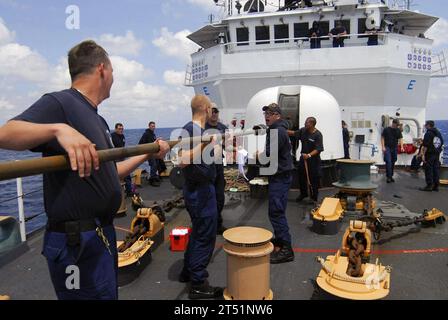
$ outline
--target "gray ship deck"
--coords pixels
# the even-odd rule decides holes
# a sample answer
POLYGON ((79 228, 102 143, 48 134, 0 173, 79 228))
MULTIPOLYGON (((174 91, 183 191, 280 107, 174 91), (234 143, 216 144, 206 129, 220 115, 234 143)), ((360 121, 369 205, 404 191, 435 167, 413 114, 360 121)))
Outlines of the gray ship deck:
MULTIPOLYGON (((446 275, 448 260, 448 222, 435 228, 420 228, 415 226, 398 228, 388 233, 383 233, 381 240, 373 245, 373 259, 379 257, 382 264, 392 266, 390 295, 385 299, 448 299, 448 279, 446 275)), ((334 252, 339 248, 342 235, 348 222, 346 217, 338 235, 330 236, 317 235, 310 230, 311 222, 308 217, 312 204, 299 204, 294 201, 298 191, 290 190, 287 214, 295 252, 295 261, 288 263, 271 266, 271 287, 274 293, 274 299, 331 299, 334 298, 317 289, 315 281, 321 267, 315 260, 316 255, 326 256, 334 252)), ((185 209, 173 209, 167 216, 167 222, 165 226, 165 242, 152 253, 152 261, 135 281, 119 289, 119 299, 133 300, 137 299, 164 300, 187 299, 187 285, 178 282, 177 277, 182 267, 183 252, 170 252, 168 236, 171 229, 177 226, 189 225, 189 218, 185 209)), ((7 294, 13 299, 56 299, 44 257, 40 254, 42 245, 43 232, 38 232, 28 242, 30 250, 0 269, 0 294, 7 294)), ((375 197, 381 200, 400 203, 413 212, 422 213, 424 209, 437 208, 448 214, 448 189, 443 188, 437 193, 424 193, 417 189, 424 184, 423 173, 417 176, 400 170, 396 175, 396 184, 386 184, 383 174, 373 178, 379 185, 375 197)), ((248 195, 227 195, 227 203, 223 212, 224 222, 227 227, 246 225, 266 228, 272 230, 267 213, 268 200, 251 199, 248 195)), ((210 275, 209 280, 211 284, 226 287, 226 255, 222 248, 223 238, 218 235, 216 251, 208 268, 210 275)), ((171 198, 178 191, 165 179, 160 188, 146 186, 139 191, 146 203, 152 200, 171 198)), ((128 228, 134 212, 128 203, 128 215, 115 221, 118 239, 123 239, 126 233, 119 228, 128 228)), ((320 198, 334 194, 337 189, 330 188, 321 191, 320 198)))

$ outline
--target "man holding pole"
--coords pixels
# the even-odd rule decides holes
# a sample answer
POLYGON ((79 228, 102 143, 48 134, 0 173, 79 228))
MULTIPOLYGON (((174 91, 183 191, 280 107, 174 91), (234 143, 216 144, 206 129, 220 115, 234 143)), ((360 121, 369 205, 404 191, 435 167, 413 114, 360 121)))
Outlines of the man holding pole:
POLYGON ((142 163, 152 157, 163 158, 169 149, 168 143, 161 141, 157 141, 160 150, 157 154, 136 156, 121 162, 99 162, 97 151, 113 148, 108 126, 104 119, 98 114, 98 105, 109 97, 113 79, 113 68, 106 51, 93 41, 83 41, 68 52, 68 61, 72 84, 71 88, 62 91, 46 94, 20 115, 16 117, 0 128, 0 148, 19 150, 30 149, 48 156, 68 154, 72 171, 59 171, 44 174, 44 202, 48 221, 44 240, 43 253, 47 260, 52 281, 57 295, 59 299, 117 299, 117 269, 118 269, 115 232, 112 222, 114 214, 120 206, 121 196, 119 179, 127 176, 142 163), (69 276, 78 275, 80 279, 71 283, 69 276))
POLYGON ((266 124, 269 128, 266 140, 265 156, 270 157, 276 151, 278 158, 275 173, 269 176, 269 218, 274 230, 275 239, 273 240, 274 246, 279 247, 279 251, 275 250, 271 253, 270 260, 270 264, 276 264, 290 262, 294 260, 294 253, 292 247, 292 241, 288 223, 286 216, 286 211, 288 199, 288 194, 292 180, 292 174, 293 164, 291 152, 291 146, 287 131, 288 127, 288 122, 282 119, 282 112, 276 102, 262 108, 265 118, 266 124), (277 148, 272 148, 272 145, 277 145, 277 148))
MULTIPOLYGON (((192 221, 192 230, 184 257, 184 266, 179 278, 180 282, 192 282, 189 294, 189 299, 200 299, 222 297, 222 288, 212 286, 207 282, 208 274, 207 267, 214 251, 218 222, 218 215, 215 188, 216 171, 213 150, 216 140, 207 146, 203 143, 197 143, 183 148, 180 158, 180 163, 185 179, 183 190, 185 205, 192 221)), ((197 95, 191 100, 192 120, 184 126, 184 138, 197 137, 203 136, 207 122, 210 118, 212 113, 212 104, 206 95, 197 95)))
POLYGON ((296 199, 297 202, 300 202, 309 195, 314 202, 317 202, 318 198, 318 191, 320 174, 321 170, 320 166, 321 164, 320 153, 324 151, 323 144, 323 138, 321 132, 316 127, 317 120, 313 117, 308 117, 305 122, 305 127, 295 132, 293 131, 288 131, 290 136, 294 135, 297 139, 301 141, 302 148, 301 151, 301 155, 298 168, 299 170, 300 194, 296 199))

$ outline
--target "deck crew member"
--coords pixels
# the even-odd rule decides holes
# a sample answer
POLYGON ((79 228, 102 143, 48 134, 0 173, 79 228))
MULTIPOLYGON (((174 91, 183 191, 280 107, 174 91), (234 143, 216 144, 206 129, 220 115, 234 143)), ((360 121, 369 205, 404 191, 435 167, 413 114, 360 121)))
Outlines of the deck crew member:
POLYGON ((367 45, 370 46, 374 46, 378 45, 378 31, 374 25, 371 29, 367 29, 366 32, 366 34, 370 35, 368 36, 368 40, 367 45))
POLYGON ((308 186, 310 183, 310 188, 311 194, 309 195, 314 202, 317 202, 318 198, 318 189, 320 181, 321 171, 321 162, 320 153, 324 151, 323 144, 323 137, 320 131, 316 128, 317 120, 313 116, 306 119, 304 127, 297 131, 289 131, 288 133, 295 136, 297 140, 300 140, 302 146, 298 169, 299 173, 300 194, 296 199, 297 203, 308 197, 308 186))
POLYGON ((382 145, 382 149, 384 156, 384 160, 386 167, 386 171, 387 183, 396 182, 393 178, 395 162, 397 161, 397 147, 399 142, 401 150, 404 153, 403 139, 401 131, 398 127, 399 125, 399 120, 394 118, 391 125, 383 130, 381 140, 382 145))
POLYGON ((289 262, 294 260, 294 253, 292 249, 292 242, 286 215, 286 211, 288 198, 288 194, 292 180, 292 175, 293 163, 291 151, 291 145, 287 131, 289 125, 287 121, 281 119, 281 110, 275 102, 263 108, 266 124, 270 127, 267 135, 265 153, 268 159, 275 150, 271 150, 271 142, 273 130, 277 130, 278 141, 272 145, 277 145, 278 159, 278 163, 276 173, 268 177, 269 185, 269 218, 274 230, 275 239, 273 241, 274 245, 280 247, 279 251, 274 250, 271 255, 270 262, 274 264, 289 262))
MULTIPOLYGON (((186 208, 190 216, 192 224, 192 232, 190 236, 187 249, 184 255, 184 266, 179 278, 180 283, 191 281, 191 287, 189 293, 189 299, 213 298, 222 296, 222 288, 214 287, 207 282, 208 275, 207 268, 213 253, 216 239, 218 215, 214 182, 216 175, 216 171, 212 152, 206 157, 205 152, 206 145, 199 143, 188 148, 183 147, 180 159, 180 163, 185 179, 183 191, 186 208)), ((210 100, 205 95, 197 95, 191 100, 192 120, 183 127, 186 137, 203 136, 206 123, 210 117, 212 109, 210 100)))
MULTIPOLYGON (((148 180, 150 184, 151 185, 157 187, 161 186, 160 185, 160 180, 159 173, 160 175, 159 160, 157 159, 150 159, 148 160, 148 164, 150 167, 150 176, 148 180)), ((151 121, 148 124, 148 129, 146 129, 139 141, 139 144, 143 144, 152 143, 157 140, 156 139, 155 130, 156 126, 155 122, 151 121)))
MULTIPOLYGON (((125 147, 126 140, 123 131, 124 133, 124 127, 122 123, 116 123, 115 126, 115 130, 111 135, 112 141, 115 148, 120 148, 125 147)), ((124 178, 126 196, 131 198, 133 194, 132 189, 132 180, 130 175, 129 175, 124 178)))
POLYGON ((344 47, 344 43, 345 37, 347 34, 346 28, 343 26, 341 21, 336 21, 335 28, 334 28, 330 31, 329 36, 333 38, 333 47, 344 47))
MULTIPOLYGON (((121 195, 119 178, 127 176, 139 165, 148 159, 148 155, 136 156, 121 162, 109 162, 99 163, 97 150, 113 148, 107 123, 98 113, 98 105, 109 97, 113 79, 113 68, 105 50, 92 41, 83 41, 68 52, 68 61, 72 84, 71 88, 62 91, 46 94, 20 115, 16 117, 0 128, 0 148, 19 150, 30 149, 37 152, 42 152, 44 157, 68 153, 72 171, 58 171, 44 174, 44 203, 48 221, 44 238, 43 253, 47 260, 51 277, 58 299, 117 299, 117 269, 118 269, 115 231, 112 223, 113 217, 119 208, 121 195), (80 276, 78 283, 67 278, 71 275, 75 276, 75 271, 80 276)), ((158 141, 161 150, 157 156, 162 157, 169 151, 167 142, 158 141)))
MULTIPOLYGON (((218 221, 217 234, 222 235, 226 229, 223 225, 223 221, 222 212, 225 202, 225 191, 226 181, 224 175, 224 166, 222 162, 222 147, 218 146, 218 148, 216 151, 216 155, 221 157, 215 164, 216 171, 215 188, 217 205, 218 217, 218 221)), ((219 110, 216 105, 217 104, 212 103, 212 113, 209 119, 206 124, 206 130, 211 130, 209 129, 217 130, 219 134, 224 134, 228 128, 223 124, 219 120, 219 110)))
POLYGON ((424 164, 425 173, 426 187, 419 189, 425 191, 439 191, 440 167, 440 155, 443 149, 443 145, 444 143, 443 138, 439 130, 435 128, 435 124, 433 120, 428 120, 425 124, 426 132, 423 139, 423 143, 420 155, 422 160, 424 164))
POLYGON ((343 139, 344 155, 344 159, 350 159, 349 150, 350 134, 348 130, 348 127, 345 121, 343 119, 342 121, 342 129, 343 139))

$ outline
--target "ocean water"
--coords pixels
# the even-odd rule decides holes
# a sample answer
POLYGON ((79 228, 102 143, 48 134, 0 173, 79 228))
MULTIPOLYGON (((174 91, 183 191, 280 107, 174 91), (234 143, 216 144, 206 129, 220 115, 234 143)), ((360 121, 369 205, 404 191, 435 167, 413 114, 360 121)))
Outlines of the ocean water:
MULTIPOLYGON (((23 178, 24 207, 25 217, 33 217, 26 224, 26 232, 30 233, 46 224, 46 218, 43 203, 43 198, 42 175, 27 177, 23 178)), ((18 217, 18 206, 16 180, 0 181, 0 215, 6 215, 18 217)), ((19 152, 4 150, 0 149, 0 162, 19 160, 40 157, 41 153, 33 153, 29 151, 19 152)), ((125 129, 124 134, 126 138, 126 146, 131 146, 137 144, 145 129, 125 129)), ((156 128, 156 135, 164 139, 168 140, 172 131, 177 128, 156 128)), ((146 164, 141 165, 145 166, 146 164)))
MULTIPOLYGON (((24 205, 25 217, 35 217, 27 222, 26 226, 27 234, 38 229, 46 224, 46 218, 43 205, 42 175, 23 178, 24 205)), ((0 181, 0 215, 10 215, 18 218, 18 208, 17 199, 16 180, 10 180, 6 181, 0 181)), ((36 157, 40 157, 40 154, 27 151, 23 152, 15 152, 0 149, 0 161, 11 161, 36 157)), ((127 146, 136 145, 145 129, 132 129, 124 131, 127 146)), ((448 143, 448 120, 443 121, 436 121, 436 125, 443 134, 446 146, 448 143)), ((172 131, 177 128, 156 128, 156 135, 168 140, 172 131)), ((444 163, 448 165, 448 148, 446 148, 444 156, 444 163)))

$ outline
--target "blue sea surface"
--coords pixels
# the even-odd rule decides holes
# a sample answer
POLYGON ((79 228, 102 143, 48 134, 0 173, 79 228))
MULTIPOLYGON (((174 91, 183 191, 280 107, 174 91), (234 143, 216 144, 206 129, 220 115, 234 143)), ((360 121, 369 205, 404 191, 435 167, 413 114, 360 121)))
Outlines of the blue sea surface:
MULTIPOLYGON (((30 233, 40 228, 46 224, 46 217, 43 202, 43 197, 42 174, 37 176, 27 177, 23 178, 24 207, 25 217, 35 217, 26 223, 26 232, 30 233)), ((0 181, 0 216, 5 215, 18 217, 18 212, 17 189, 16 180, 0 181)), ((0 149, 0 162, 28 159, 41 157, 41 153, 35 153, 28 151, 20 152, 4 150, 0 149)), ((139 140, 146 129, 125 129, 124 134, 126 138, 126 146, 137 145, 139 140)), ((175 128, 156 128, 156 135, 168 141, 171 133, 175 128)), ((145 166, 146 164, 141 165, 145 166)))

